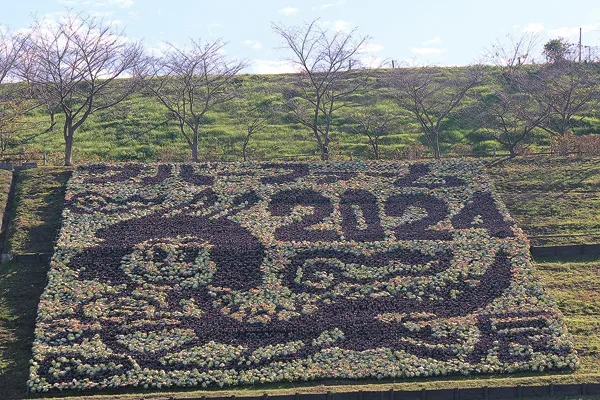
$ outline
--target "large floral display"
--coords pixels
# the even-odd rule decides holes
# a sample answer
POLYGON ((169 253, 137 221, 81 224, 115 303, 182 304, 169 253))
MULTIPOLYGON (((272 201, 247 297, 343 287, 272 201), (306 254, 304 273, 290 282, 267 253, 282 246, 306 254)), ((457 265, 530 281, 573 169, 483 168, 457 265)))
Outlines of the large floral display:
POLYGON ((46 286, 39 305, 29 386, 32 391, 73 388, 196 386, 232 385, 331 378, 396 378, 479 373, 503 373, 575 368, 578 362, 561 317, 533 274, 526 238, 495 195, 489 180, 479 164, 451 160, 431 163, 229 164, 159 164, 86 165, 76 169, 68 185, 62 225, 46 286))

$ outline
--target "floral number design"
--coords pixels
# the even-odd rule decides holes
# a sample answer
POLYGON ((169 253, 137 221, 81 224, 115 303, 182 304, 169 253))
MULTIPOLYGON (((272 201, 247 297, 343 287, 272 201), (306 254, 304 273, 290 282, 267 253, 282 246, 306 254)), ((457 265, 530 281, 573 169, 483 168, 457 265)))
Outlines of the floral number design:
POLYGON ((526 239, 495 195, 480 165, 450 160, 432 163, 229 164, 87 165, 76 169, 68 185, 62 226, 38 311, 29 386, 32 391, 126 387, 218 386, 332 378, 398 378, 481 372, 496 373, 577 368, 577 358, 560 315, 533 275, 526 239))

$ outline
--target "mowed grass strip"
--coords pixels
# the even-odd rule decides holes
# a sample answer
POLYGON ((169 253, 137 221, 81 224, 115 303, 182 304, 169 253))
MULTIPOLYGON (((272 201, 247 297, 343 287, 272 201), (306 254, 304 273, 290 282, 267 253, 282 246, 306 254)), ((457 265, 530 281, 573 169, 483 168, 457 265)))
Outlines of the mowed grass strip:
POLYGON ((569 260, 551 258, 538 260, 536 266, 546 289, 554 298, 563 314, 570 333, 574 336, 575 346, 580 357, 581 369, 576 373, 600 373, 600 257, 582 257, 569 260))
POLYGON ((496 188, 512 215, 530 238, 532 244, 539 246, 590 243, 600 243, 600 158, 561 157, 541 156, 528 156, 507 160, 487 168, 494 179, 496 188))
POLYGON ((22 171, 16 177, 16 189, 11 209, 8 211, 10 220, 4 252, 13 254, 34 253, 52 253, 53 245, 60 224, 66 186, 72 170, 62 167, 41 167, 22 171))
POLYGON ((46 283, 47 265, 40 263, 29 264, 11 262, 0 265, 0 399, 11 399, 24 398, 26 394, 26 383, 28 376, 35 321, 39 299, 46 283))
POLYGON ((12 177, 12 172, 6 170, 0 169, 0 221, 1 221, 6 210, 5 210, 11 185, 12 177))

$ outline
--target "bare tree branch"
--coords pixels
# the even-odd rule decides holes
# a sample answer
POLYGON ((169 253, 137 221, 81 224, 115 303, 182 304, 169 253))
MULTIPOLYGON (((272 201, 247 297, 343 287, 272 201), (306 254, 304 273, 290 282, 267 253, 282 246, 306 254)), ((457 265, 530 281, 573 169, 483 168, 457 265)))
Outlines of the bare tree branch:
POLYGON ((270 123, 278 108, 273 99, 269 96, 269 92, 262 90, 257 92, 252 90, 248 85, 244 85, 239 92, 238 99, 230 103, 228 108, 230 113, 233 118, 238 129, 243 133, 242 148, 242 156, 244 161, 248 161, 248 146, 251 139, 255 134, 263 131, 270 123))
POLYGON ((26 124, 23 119, 24 114, 31 109, 35 108, 35 104, 30 104, 28 93, 25 89, 24 85, 10 81, 15 79, 15 68, 19 54, 23 49, 27 36, 22 34, 15 34, 9 31, 4 31, 0 30, 0 84, 3 84, 0 88, 0 150, 4 151, 10 146, 16 145, 21 141, 17 136, 26 129, 26 124))
POLYGON ((597 75, 588 64, 582 64, 568 61, 544 65, 534 75, 538 82, 538 89, 534 94, 538 100, 547 104, 550 112, 548 117, 541 125, 542 129, 554 136, 564 136, 572 133, 573 124, 582 119, 596 108, 600 102, 600 90, 597 79, 597 75))
POLYGON ((399 115, 373 107, 367 107, 358 110, 350 114, 349 119, 355 124, 350 129, 356 134, 366 136, 373 152, 375 159, 380 159, 380 149, 381 139, 390 134, 394 127, 394 123, 399 119, 399 115))
POLYGON ((298 72, 294 87, 296 96, 288 100, 287 105, 296 121, 311 131, 317 143, 322 160, 328 160, 332 123, 335 112, 349 105, 348 97, 365 87, 368 79, 367 71, 352 71, 351 66, 359 67, 358 53, 368 37, 358 37, 356 28, 349 32, 329 32, 318 25, 318 20, 314 20, 307 25, 287 27, 273 24, 273 29, 283 40, 286 46, 294 53, 290 60, 297 68, 298 72))
POLYGON ((56 24, 41 20, 35 20, 30 29, 30 33, 18 62, 18 76, 27 82, 39 103, 59 107, 65 118, 63 129, 65 144, 65 165, 72 165, 72 147, 75 133, 94 112, 115 106, 139 89, 146 70, 147 60, 144 55, 141 43, 127 41, 122 31, 117 31, 111 26, 104 25, 101 20, 81 14, 70 14, 56 24), (125 80, 117 80, 121 77, 129 77, 125 80))
POLYGON ((168 111, 172 118, 177 122, 180 132, 187 142, 190 148, 193 160, 198 162, 198 149, 200 129, 204 122, 206 113, 218 105, 226 103, 235 98, 236 93, 233 86, 235 78, 243 68, 247 67, 247 62, 243 60, 227 61, 222 51, 225 44, 220 40, 209 42, 191 40, 190 47, 186 49, 180 49, 170 44, 170 50, 162 57, 155 60, 152 78, 148 82, 147 88, 168 111))
POLYGON ((419 125, 436 158, 440 158, 440 151, 439 142, 442 122, 447 119, 463 100, 469 91, 483 82, 485 74, 482 67, 478 65, 455 71, 450 71, 436 67, 428 67, 397 69, 390 72, 389 83, 394 100, 403 108, 410 112, 419 125))

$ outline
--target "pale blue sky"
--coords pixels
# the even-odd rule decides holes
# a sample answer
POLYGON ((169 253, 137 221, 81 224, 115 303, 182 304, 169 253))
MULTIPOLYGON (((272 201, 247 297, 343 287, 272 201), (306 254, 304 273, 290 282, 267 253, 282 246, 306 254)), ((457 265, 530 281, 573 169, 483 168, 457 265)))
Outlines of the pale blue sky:
POLYGON ((600 46, 600 0, 563 1, 551 0, 510 0, 496 1, 449 0, 409 1, 377 0, 256 0, 252 1, 230 0, 189 0, 0 0, 0 24, 15 29, 26 28, 35 15, 56 20, 69 6, 76 12, 85 11, 116 22, 132 38, 143 39, 148 48, 160 49, 163 41, 179 44, 185 43, 188 37, 207 39, 222 38, 229 43, 226 47, 228 56, 248 59, 253 63, 245 72, 271 73, 285 71, 287 67, 280 59, 288 54, 278 48, 281 44, 280 38, 272 31, 271 22, 295 26, 319 17, 323 23, 335 29, 358 28, 358 33, 372 37, 369 48, 371 56, 383 61, 391 59, 422 64, 463 65, 480 59, 485 50, 495 39, 511 34, 518 36, 525 30, 539 32, 541 44, 550 38, 561 36, 577 42, 579 27, 583 27, 583 45, 600 46))

